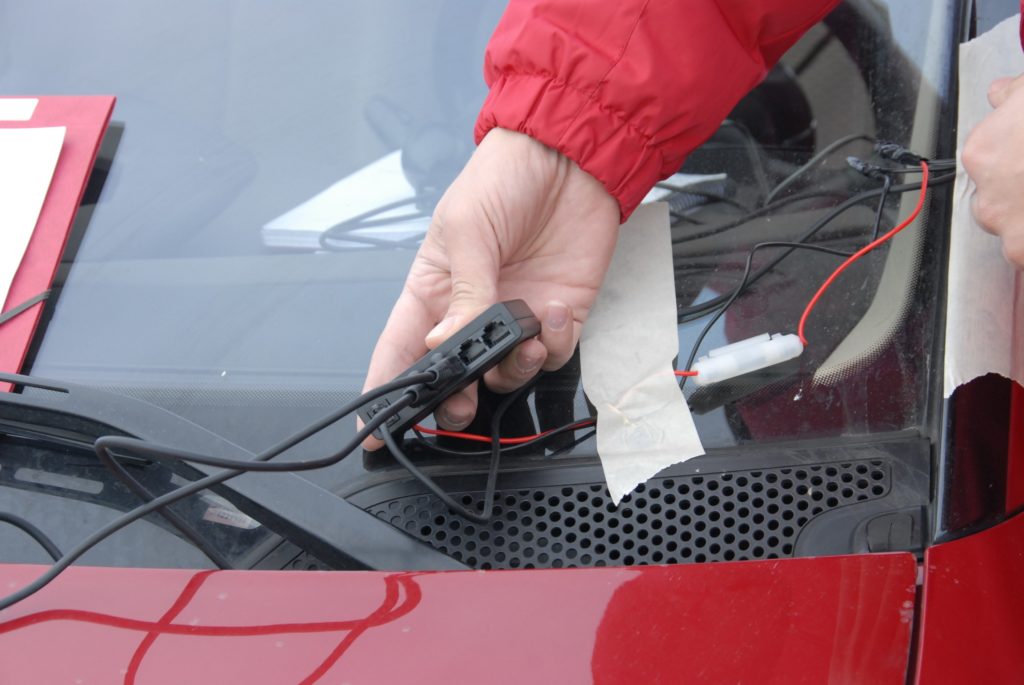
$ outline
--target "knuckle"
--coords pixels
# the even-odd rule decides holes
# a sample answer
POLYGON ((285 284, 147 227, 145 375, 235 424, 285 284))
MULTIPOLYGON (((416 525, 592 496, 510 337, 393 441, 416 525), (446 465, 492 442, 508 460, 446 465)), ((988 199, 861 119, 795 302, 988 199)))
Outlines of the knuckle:
POLYGON ((993 200, 990 195, 986 193, 979 192, 975 194, 972 204, 972 212, 976 220, 981 227, 989 232, 998 234, 1002 213, 999 202, 993 200))
POLYGON ((961 161, 970 176, 976 183, 992 171, 993 163, 999 153, 999 147, 993 139, 992 127, 984 122, 976 127, 968 136, 961 152, 961 161))
POLYGON ((475 295, 479 289, 477 285, 470 280, 464 277, 453 276, 451 280, 451 290, 452 298, 466 298, 475 295))
POLYGON ((961 160, 964 167, 972 178, 974 178, 979 168, 981 152, 978 140, 977 131, 973 131, 967 138, 961 153, 961 160))
POLYGON ((1007 261, 1019 269, 1024 268, 1024 237, 1016 237, 1015 235, 1014 239, 1003 239, 1003 253, 1007 261))

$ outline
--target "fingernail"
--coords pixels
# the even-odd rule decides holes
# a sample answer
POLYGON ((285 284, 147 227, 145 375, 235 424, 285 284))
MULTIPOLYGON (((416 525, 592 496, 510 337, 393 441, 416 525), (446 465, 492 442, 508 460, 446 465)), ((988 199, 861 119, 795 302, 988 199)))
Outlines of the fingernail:
POLYGON ((553 301, 548 304, 546 315, 546 323, 551 330, 558 331, 563 330, 569 321, 570 315, 569 307, 562 302, 553 301))
POLYGON ((454 414, 449 410, 445 408, 444 413, 446 421, 452 428, 457 429, 461 428, 468 424, 472 420, 472 416, 454 414))
POLYGON ((439 323, 427 334, 427 338, 439 337, 448 332, 454 322, 454 317, 447 317, 439 323))
POLYGON ((515 360, 518 370, 524 374, 531 374, 537 370, 541 363, 541 358, 525 352, 519 352, 516 356, 515 360))

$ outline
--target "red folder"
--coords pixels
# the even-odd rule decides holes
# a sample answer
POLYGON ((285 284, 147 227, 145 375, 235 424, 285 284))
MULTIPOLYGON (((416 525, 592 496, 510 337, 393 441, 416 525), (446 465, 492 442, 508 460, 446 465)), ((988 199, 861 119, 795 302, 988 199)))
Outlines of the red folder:
MULTIPOLYGON (((90 173, 94 164, 102 137, 107 128, 115 100, 112 96, 55 96, 39 98, 32 117, 26 121, 0 121, 0 128, 27 128, 65 126, 67 130, 55 171, 35 228, 1 311, 7 311, 47 290, 55 274, 90 173)), ((0 372, 18 372, 23 363, 42 312, 43 304, 39 303, 0 326, 0 372)), ((0 391, 10 390, 8 384, 0 384, 0 391)))

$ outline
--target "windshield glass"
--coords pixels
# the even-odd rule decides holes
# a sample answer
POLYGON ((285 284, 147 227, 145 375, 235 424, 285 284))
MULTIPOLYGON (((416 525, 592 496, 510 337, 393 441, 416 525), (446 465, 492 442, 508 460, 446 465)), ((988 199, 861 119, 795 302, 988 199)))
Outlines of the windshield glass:
MULTIPOLYGON (((119 0, 41 3, 17 0, 0 4, 0 90, 10 94, 115 94, 117 106, 57 287, 31 351, 30 373, 93 386, 162 406, 249 450, 259 450, 357 396, 376 339, 394 302, 436 199, 472 152, 472 125, 486 92, 480 71, 484 49, 504 2, 307 2, 293 8, 266 1, 212 2, 189 0, 155 6, 119 0)), ((930 157, 950 155, 949 86, 958 9, 950 3, 848 2, 808 34, 680 171, 698 176, 677 177, 649 197, 671 202, 680 321, 680 367, 689 356, 708 313, 701 305, 734 289, 751 246, 766 240, 794 240, 838 202, 879 185, 846 167, 846 155, 871 158, 874 138, 892 140, 930 157), (851 138, 817 160, 815 155, 846 136, 851 138), (766 203, 804 195, 760 214, 766 203)), ((843 437, 931 433, 943 247, 943 195, 938 190, 924 217, 890 245, 852 268, 814 311, 813 344, 799 361, 713 388, 685 387, 702 440, 710 452, 843 437)), ((793 332, 802 307, 838 262, 834 255, 799 251, 768 272, 719 319, 698 352, 765 332, 793 332)), ((571 367, 538 391, 522 418, 531 433, 590 414, 571 367)), ((382 477, 372 457, 302 475, 335 492, 363 497, 366 509, 380 504, 363 490, 382 477)), ((836 250, 856 250, 870 237, 877 197, 845 212, 814 239, 836 250)), ((892 226, 918 198, 910 192, 888 196, 882 226, 892 226)), ((553 460, 593 460, 593 440, 570 446, 553 460)), ((752 262, 755 269, 777 255, 764 251, 752 262)), ((304 449, 312 457, 325 445, 315 441, 304 449)), ((523 456, 514 468, 529 470, 535 463, 523 456)), ((331 440, 354 429, 347 423, 331 440)))

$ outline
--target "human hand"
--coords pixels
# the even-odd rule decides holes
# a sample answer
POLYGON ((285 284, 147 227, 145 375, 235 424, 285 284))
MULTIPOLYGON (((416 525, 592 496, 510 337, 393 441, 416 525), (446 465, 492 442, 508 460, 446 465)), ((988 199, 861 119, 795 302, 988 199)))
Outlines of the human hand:
POLYGON ((976 191, 972 200, 972 212, 979 225, 985 230, 1000 237, 1006 259, 1019 268, 1024 268, 1024 74, 1014 79, 1008 78, 998 79, 990 86, 988 97, 994 109, 968 136, 962 152, 962 163, 976 185, 976 191))
MULTIPOLYGON (((542 322, 540 336, 522 343, 483 378, 490 389, 507 393, 524 384, 540 370, 554 370, 565 364, 573 354, 582 326, 597 295, 614 250, 619 222, 619 205, 598 181, 563 155, 525 135, 494 128, 483 139, 467 164, 438 203, 426 236, 413 263, 403 289, 374 350, 364 388, 370 389, 390 380, 494 303, 510 299, 524 299, 542 322)), ((448 398, 434 415, 440 427, 459 431, 471 422, 477 407, 476 384, 448 398)), ((363 446, 377 450, 383 443, 370 437, 363 446)))

